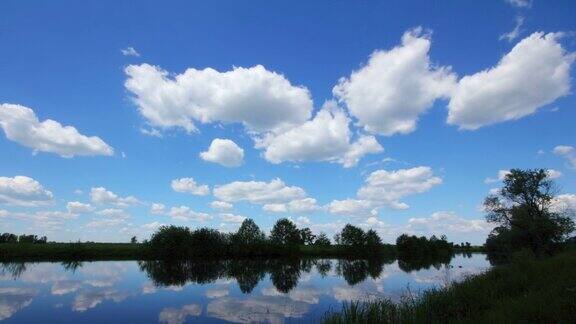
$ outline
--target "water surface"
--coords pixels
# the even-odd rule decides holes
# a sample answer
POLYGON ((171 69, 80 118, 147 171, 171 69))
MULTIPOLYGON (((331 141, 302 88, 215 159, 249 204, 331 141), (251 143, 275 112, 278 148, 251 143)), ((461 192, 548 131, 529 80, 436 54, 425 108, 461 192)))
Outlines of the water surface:
POLYGON ((441 287, 470 275, 486 270, 490 266, 484 254, 457 255, 448 263, 400 262, 396 260, 337 260, 319 259, 297 260, 266 260, 170 263, 155 261, 112 261, 69 263, 4 263, 0 265, 0 321, 10 323, 54 322, 63 323, 106 323, 123 322, 156 323, 218 323, 233 322, 238 323, 265 322, 269 323, 316 322, 328 309, 337 310, 347 300, 367 300, 384 297, 398 300, 408 294, 417 295, 430 287, 441 287))

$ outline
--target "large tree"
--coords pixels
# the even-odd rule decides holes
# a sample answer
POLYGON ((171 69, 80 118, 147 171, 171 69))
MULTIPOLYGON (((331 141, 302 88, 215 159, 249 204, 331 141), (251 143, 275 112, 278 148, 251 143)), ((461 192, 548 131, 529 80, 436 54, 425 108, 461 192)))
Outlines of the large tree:
POLYGON ((566 214, 553 208, 554 196, 556 191, 554 183, 549 177, 547 171, 542 169, 530 170, 513 169, 508 173, 503 181, 503 186, 497 194, 491 195, 485 199, 484 206, 487 213, 487 221, 498 225, 489 236, 486 243, 488 250, 492 252, 509 252, 524 248, 529 248, 536 253, 548 252, 554 244, 563 241, 574 229, 574 223, 566 214))
POLYGON ((270 235, 270 239, 273 243, 278 244, 284 245, 291 244, 302 244, 301 233, 293 222, 286 218, 282 218, 277 221, 272 230, 270 235))
POLYGON ((365 245, 365 232, 361 228, 354 226, 348 223, 342 230, 340 234, 340 244, 345 245, 356 246, 365 245))
POLYGON ((265 239, 265 235, 255 223, 252 219, 245 219, 236 233, 235 232, 234 239, 235 243, 240 244, 255 244, 262 243, 265 239))

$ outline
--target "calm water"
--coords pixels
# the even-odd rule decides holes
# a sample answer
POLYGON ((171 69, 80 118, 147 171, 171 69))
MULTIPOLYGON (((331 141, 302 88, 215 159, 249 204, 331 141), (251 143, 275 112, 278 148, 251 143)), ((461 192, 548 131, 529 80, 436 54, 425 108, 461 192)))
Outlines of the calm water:
POLYGON ((257 322, 284 323, 317 321, 328 309, 338 309, 344 301, 385 297, 397 300, 409 291, 414 295, 430 287, 441 286, 485 270, 490 266, 484 254, 474 254, 470 256, 457 255, 448 264, 410 264, 393 260, 371 261, 321 260, 279 261, 230 261, 170 264, 159 262, 116 261, 71 263, 3 263, 0 268, 0 321, 11 323, 55 322, 62 323, 111 323, 115 322, 164 323, 204 322, 211 323, 231 322, 240 323, 257 322))

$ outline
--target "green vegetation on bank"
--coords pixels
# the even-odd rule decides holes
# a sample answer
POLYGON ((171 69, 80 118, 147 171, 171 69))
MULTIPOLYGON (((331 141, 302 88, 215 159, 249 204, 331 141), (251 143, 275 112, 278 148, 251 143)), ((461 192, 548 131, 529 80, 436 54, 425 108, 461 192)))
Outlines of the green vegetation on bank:
MULTIPOLYGON (((487 221, 497 225, 486 240, 485 247, 490 258, 503 260, 503 264, 495 267, 484 274, 468 278, 445 289, 426 290, 421 296, 406 298, 399 303, 387 300, 348 303, 341 311, 327 314, 324 318, 324 323, 516 323, 521 322, 572 323, 576 312, 576 250, 573 246, 575 239, 567 237, 574 232, 573 210, 567 210, 558 205, 553 194, 557 191, 546 170, 523 170, 513 169, 505 177, 502 188, 495 194, 487 197, 484 204, 487 221), (562 250, 566 252, 552 256, 562 250)), ((415 237, 400 236, 396 244, 401 256, 401 242, 410 256, 422 253, 430 243, 415 237)))
POLYGON ((398 303, 387 300, 381 300, 369 302, 356 302, 345 304, 341 311, 328 313, 323 319, 323 323, 527 323, 568 323, 573 322, 576 309, 576 250, 571 250, 548 258, 536 259, 531 252, 516 254, 510 263, 495 267, 483 274, 468 278, 445 289, 436 289, 424 291, 420 297, 407 297, 398 303))

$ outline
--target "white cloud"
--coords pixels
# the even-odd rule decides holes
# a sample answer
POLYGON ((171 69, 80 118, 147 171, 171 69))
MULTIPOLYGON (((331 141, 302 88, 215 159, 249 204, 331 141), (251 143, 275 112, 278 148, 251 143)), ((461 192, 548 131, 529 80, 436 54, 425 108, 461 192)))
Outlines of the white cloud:
POLYGON ((576 194, 562 194, 557 196, 553 199, 551 209, 555 212, 567 213, 573 216, 576 216, 576 194))
POLYGON ((124 70, 128 77, 125 83, 126 88, 134 95, 134 100, 140 112, 152 126, 164 128, 173 127, 180 127, 190 132, 196 130, 195 122, 208 123, 212 122, 241 123, 251 130, 258 131, 276 130, 300 124, 310 117, 313 104, 307 88, 293 86, 283 75, 269 71, 260 65, 249 68, 235 67, 232 71, 222 72, 209 68, 201 70, 190 68, 181 74, 171 77, 168 72, 158 67, 145 64, 140 65, 130 65, 124 70))
POLYGON ((158 130, 154 128, 146 128, 142 127, 141 129, 140 127, 140 132, 146 135, 154 137, 161 138, 163 137, 162 133, 158 130))
POLYGON ((286 203, 296 199, 301 199, 306 197, 306 193, 302 188, 294 186, 287 186, 281 179, 277 178, 269 182, 253 181, 245 181, 247 182, 237 181, 223 185, 214 188, 214 196, 222 201, 229 202, 247 201, 254 204, 263 204, 286 203))
POLYGON ((138 204, 139 200, 135 197, 131 196, 121 197, 103 187, 96 187, 91 189, 90 196, 93 203, 113 205, 120 207, 126 207, 138 204))
POLYGON ((317 203, 316 199, 312 198, 306 198, 302 199, 299 199, 290 201, 287 205, 288 208, 290 212, 299 213, 309 213, 317 210, 320 208, 317 204, 317 203))
POLYGON ((221 221, 227 223, 242 223, 246 218, 246 217, 229 213, 221 213, 220 216, 221 221))
POLYGON ((142 225, 141 227, 147 230, 155 230, 164 225, 165 224, 156 221, 155 222, 147 223, 142 225))
POLYGON ((96 214, 106 217, 124 220, 130 218, 130 214, 129 214, 125 211, 121 209, 113 208, 110 208, 102 210, 96 212, 96 214))
POLYGON ((363 217, 377 214, 377 209, 372 202, 364 200, 352 199, 346 199, 344 200, 334 200, 328 205, 328 209, 330 213, 340 215, 358 217, 363 217))
POLYGON ((554 148, 553 151, 554 154, 565 158, 568 162, 571 168, 576 168, 576 149, 572 146, 563 145, 559 145, 554 148))
POLYGON ((208 214, 200 212, 196 212, 190 209, 190 207, 184 206, 180 206, 178 207, 173 207, 170 209, 169 216, 176 220, 187 221, 194 221, 203 222, 213 218, 208 214))
POLYGON ((92 228, 104 228, 120 226, 126 224, 125 219, 119 218, 106 218, 104 219, 99 219, 93 220, 87 223, 85 227, 92 228))
POLYGON ((547 174, 550 179, 556 179, 562 176, 562 173, 560 171, 552 169, 548 169, 547 171, 546 169, 547 174))
POLYGON ((406 134, 415 130, 419 115, 431 107, 436 99, 448 97, 456 81, 456 76, 451 73, 450 67, 437 67, 430 63, 429 53, 431 42, 429 35, 423 33, 421 28, 415 28, 404 33, 402 37, 402 44, 387 51, 383 50, 376 51, 371 55, 367 64, 357 71, 353 72, 350 77, 341 79, 332 91, 340 101, 345 102, 350 112, 367 131, 389 136, 397 133, 406 134))
POLYGON ((301 199, 296 199, 291 201, 287 203, 277 203, 267 204, 263 205, 262 209, 267 212, 278 213, 288 212, 289 211, 293 213, 311 213, 321 208, 317 204, 316 199, 312 198, 305 198, 301 199))
POLYGON ((242 165, 244 156, 244 150, 241 148, 234 142, 232 140, 216 138, 212 142, 208 150, 200 153, 200 156, 203 160, 215 163, 217 163, 226 167, 238 167, 242 165))
POLYGON ((362 135, 355 142, 351 142, 351 132, 349 128, 350 120, 344 111, 338 107, 335 102, 329 100, 313 119, 282 133, 268 133, 264 137, 256 139, 256 147, 265 149, 264 156, 268 161, 276 164, 286 161, 327 161, 340 163, 347 167, 352 167, 366 154, 380 152, 384 150, 373 136, 362 135))
POLYGON ((288 212, 287 211, 287 209, 286 204, 280 203, 276 203, 274 204, 264 204, 262 207, 263 210, 267 212, 278 213, 288 212))
POLYGON ((76 201, 72 201, 67 203, 67 209, 69 213, 74 214, 83 214, 92 212, 93 210, 92 206, 89 204, 83 203, 76 201))
POLYGON ((154 203, 151 205, 150 212, 151 214, 156 215, 161 215, 165 213, 165 205, 160 203, 154 203))
POLYGON ((378 170, 373 172, 367 177, 365 185, 360 188, 358 192, 358 197, 362 200, 370 201, 377 205, 384 205, 394 209, 407 209, 409 206, 399 200, 405 197, 414 194, 425 192, 442 183, 442 179, 434 175, 432 169, 428 167, 421 166, 408 169, 401 169, 394 171, 378 170))
POLYGON ((49 191, 43 188, 43 186, 37 181, 29 177, 23 176, 16 176, 12 178, 8 177, 0 177, 0 204, 33 207, 44 205, 51 203, 54 195, 49 191))
POLYGON ((210 194, 210 188, 206 185, 201 185, 197 184, 193 178, 181 178, 172 180, 171 185, 172 189, 177 192, 184 193, 188 193, 194 195, 198 195, 202 196, 210 194))
POLYGON ((127 56, 131 56, 138 57, 141 55, 132 47, 128 47, 121 50, 122 55, 127 56))
POLYGON ((504 0, 508 3, 513 6, 520 8, 530 8, 532 5, 532 0, 504 0))
POLYGON ((76 128, 69 126, 63 126, 56 121, 50 119, 40 122, 32 109, 20 105, 8 104, 0 104, 0 125, 3 129, 7 138, 24 146, 31 148, 36 152, 40 151, 54 153, 67 158, 77 155, 102 155, 109 156, 113 155, 114 150, 100 138, 95 136, 86 136, 79 133, 76 128))
POLYGON ((212 209, 221 210, 229 210, 233 208, 233 204, 222 201, 212 201, 210 204, 210 205, 212 209))
POLYGON ((510 172, 510 170, 500 170, 499 169, 497 178, 493 178, 489 177, 484 180, 484 183, 488 184, 493 183, 500 181, 503 181, 505 178, 510 172))
POLYGON ((524 17, 520 16, 517 16, 515 20, 516 22, 514 29, 512 31, 502 34, 499 39, 502 40, 506 39, 509 43, 518 37, 520 33, 520 29, 524 22, 524 17))
POLYGON ((534 113, 537 109, 550 103, 561 97, 570 94, 570 67, 576 55, 567 53, 558 41, 561 33, 548 33, 536 32, 521 41, 492 68, 462 78, 455 89, 448 105, 449 112, 448 123, 460 126, 461 129, 473 130, 488 125, 510 120, 515 120, 534 113))
POLYGON ((447 235, 449 240, 453 240, 457 242, 475 240, 475 236, 484 237, 494 228, 494 225, 490 224, 483 219, 470 219, 461 217, 452 212, 439 211, 434 213, 428 217, 410 218, 406 226, 405 231, 418 235, 435 235, 439 237, 444 234, 447 235))

